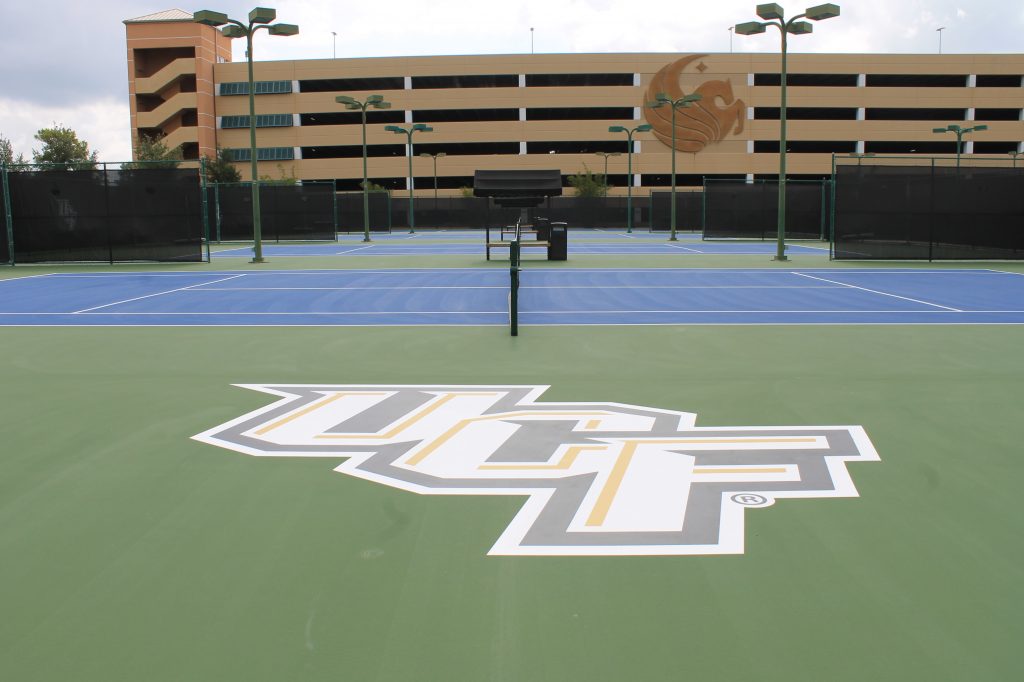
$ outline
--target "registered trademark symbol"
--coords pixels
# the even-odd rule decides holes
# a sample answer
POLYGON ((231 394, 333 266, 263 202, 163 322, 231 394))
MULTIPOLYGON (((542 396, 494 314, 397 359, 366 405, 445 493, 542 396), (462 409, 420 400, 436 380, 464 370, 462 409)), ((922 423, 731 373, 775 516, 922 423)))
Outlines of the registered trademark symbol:
POLYGON ((773 500, 759 494, 745 493, 740 494, 736 494, 731 497, 732 501, 740 505, 748 507, 765 507, 773 504, 773 500))

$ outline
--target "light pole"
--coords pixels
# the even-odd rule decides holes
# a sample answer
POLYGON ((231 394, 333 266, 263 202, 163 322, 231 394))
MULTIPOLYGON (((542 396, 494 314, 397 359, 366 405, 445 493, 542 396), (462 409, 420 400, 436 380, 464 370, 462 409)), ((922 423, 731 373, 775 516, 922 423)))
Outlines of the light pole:
POLYGON ((434 195, 435 203, 435 211, 436 209, 438 196, 437 191, 438 187, 437 184, 437 159, 445 157, 447 153, 441 152, 435 154, 427 153, 420 153, 419 156, 423 157, 432 158, 433 162, 434 195))
POLYGON ((362 146, 363 180, 362 184, 363 198, 364 242, 370 242, 369 217, 369 204, 368 200, 369 186, 367 170, 366 112, 368 108, 383 109, 391 109, 391 103, 384 101, 382 95, 368 95, 363 103, 349 96, 342 95, 335 98, 337 103, 344 104, 347 110, 361 110, 362 134, 362 146))
POLYGON ((622 152, 596 152, 596 154, 604 159, 604 182, 606 186, 608 183, 607 176, 608 178, 608 158, 613 157, 620 156, 622 152))
POLYGON ((1013 168, 1016 168, 1016 164, 1017 158, 1020 155, 1024 152, 1018 151, 1012 151, 1007 153, 1012 159, 1013 164, 1013 168))
POLYGON ((412 137, 415 132, 432 132, 433 128, 421 123, 411 125, 408 129, 399 126, 391 125, 385 126, 384 130, 398 134, 407 134, 407 150, 409 170, 409 182, 408 186, 409 196, 409 202, 408 215, 410 228, 409 233, 411 234, 415 232, 414 225, 414 198, 413 194, 414 186, 413 169, 412 165, 413 151, 412 137))
POLYGON ((650 108, 660 108, 664 106, 671 106, 672 143, 671 148, 672 157, 671 170, 671 199, 670 218, 671 228, 670 241, 677 241, 676 190, 676 126, 675 117, 677 109, 689 107, 693 103, 702 99, 702 95, 696 93, 673 99, 664 93, 657 93, 655 102, 647 103, 650 108))
POLYGON ((729 35, 730 53, 733 53, 733 44, 734 28, 735 27, 731 26, 727 28, 729 35))
POLYGON ((270 35, 285 36, 292 36, 299 33, 299 27, 291 24, 271 24, 276 18, 276 9, 259 7, 250 11, 248 24, 229 18, 226 14, 208 10, 197 11, 193 16, 194 22, 214 27, 224 26, 220 33, 229 38, 245 37, 247 41, 246 53, 248 68, 249 114, 252 201, 254 246, 253 263, 263 263, 261 236, 261 216, 259 198, 259 182, 257 160, 255 98, 253 63, 253 37, 259 29, 266 29, 270 35))
POLYGON ((957 124, 950 124, 943 128, 933 128, 933 133, 942 134, 949 132, 953 132, 957 138, 956 168, 959 169, 960 165, 960 160, 962 149, 962 139, 965 134, 976 131, 983 131, 988 129, 988 126, 983 124, 970 127, 962 127, 957 124))
POLYGON ((735 32, 741 35, 751 35, 764 33, 769 25, 777 27, 781 34, 780 107, 780 157, 777 244, 775 260, 782 261, 788 260, 785 254, 786 144, 786 87, 787 65, 787 34, 801 35, 813 32, 813 25, 805 21, 798 21, 805 17, 814 21, 819 21, 840 15, 840 6, 833 4, 825 4, 812 7, 787 21, 784 18, 784 11, 777 3, 757 5, 756 13, 764 22, 744 22, 735 26, 735 32))
POLYGON ((650 131, 653 127, 649 124, 643 124, 631 129, 623 126, 610 126, 608 129, 611 133, 627 133, 627 160, 628 164, 627 177, 627 233, 632 233, 632 227, 633 217, 632 208, 632 193, 631 189, 633 184, 632 167, 631 163, 633 150, 633 133, 650 131))
POLYGON ((944 31, 946 27, 942 27, 935 29, 938 34, 938 54, 942 54, 942 31, 944 31))
POLYGON ((336 59, 336 39, 337 33, 333 31, 332 32, 332 58, 336 59))

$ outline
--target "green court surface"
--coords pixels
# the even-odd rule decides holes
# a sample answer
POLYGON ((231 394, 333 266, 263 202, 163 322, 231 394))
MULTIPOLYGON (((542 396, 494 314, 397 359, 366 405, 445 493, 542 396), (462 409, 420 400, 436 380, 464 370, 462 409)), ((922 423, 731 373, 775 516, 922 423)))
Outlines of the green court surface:
MULTIPOLYGON (((1019 680, 1024 600, 1024 545, 1021 541, 1024 422, 1021 418, 1023 326, 761 326, 524 327, 514 339, 501 327, 321 328, 0 328, 3 442, 0 478, 0 680, 238 680, 494 681, 641 680, 1019 680), (193 436, 270 404, 275 398, 234 384, 545 385, 540 401, 621 403, 696 413, 697 427, 862 425, 881 459, 847 465, 860 497, 778 500, 772 507, 745 510, 745 547, 742 554, 702 556, 488 556, 488 551, 522 506, 526 497, 420 495, 331 471, 345 459, 253 457, 193 440, 193 436)), ((786 267, 762 257, 680 258, 658 267, 786 267)), ((385 267, 484 266, 480 257, 397 258, 385 267)), ((383 267, 363 262, 279 259, 271 267, 383 267)), ((563 267, 635 267, 640 261, 598 257, 572 260, 563 267)), ((5 269, 2 278, 90 267, 5 269)), ((221 262, 189 269, 251 269, 253 264, 221 262)), ((822 257, 797 261, 827 267, 822 257)))

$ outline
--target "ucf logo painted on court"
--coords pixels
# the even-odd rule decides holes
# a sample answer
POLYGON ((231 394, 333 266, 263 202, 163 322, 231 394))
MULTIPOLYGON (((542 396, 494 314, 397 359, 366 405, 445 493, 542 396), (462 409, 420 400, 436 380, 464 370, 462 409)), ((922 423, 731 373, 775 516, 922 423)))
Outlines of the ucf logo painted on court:
POLYGON ((270 405, 193 437, 200 441, 256 456, 345 458, 335 471, 419 494, 524 496, 528 499, 488 553, 495 555, 686 555, 743 553, 744 509, 769 506, 781 498, 857 497, 845 464, 852 461, 875 461, 879 458, 863 429, 857 426, 799 427, 695 427, 695 414, 615 403, 565 403, 537 402, 544 386, 438 386, 244 385, 281 398, 270 405))

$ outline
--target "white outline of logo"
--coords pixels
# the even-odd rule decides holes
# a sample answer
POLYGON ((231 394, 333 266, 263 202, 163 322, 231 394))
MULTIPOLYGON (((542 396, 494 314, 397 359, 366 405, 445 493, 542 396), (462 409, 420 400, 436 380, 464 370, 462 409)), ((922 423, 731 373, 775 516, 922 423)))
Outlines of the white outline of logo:
POLYGON ((784 498, 858 497, 846 466, 849 461, 880 461, 863 427, 696 427, 694 414, 618 403, 538 403, 543 386, 273 385, 238 385, 280 397, 278 401, 193 437, 198 441, 256 456, 344 458, 334 471, 423 495, 525 495, 526 502, 488 553, 494 555, 690 555, 743 553, 745 509, 765 508, 784 498))

